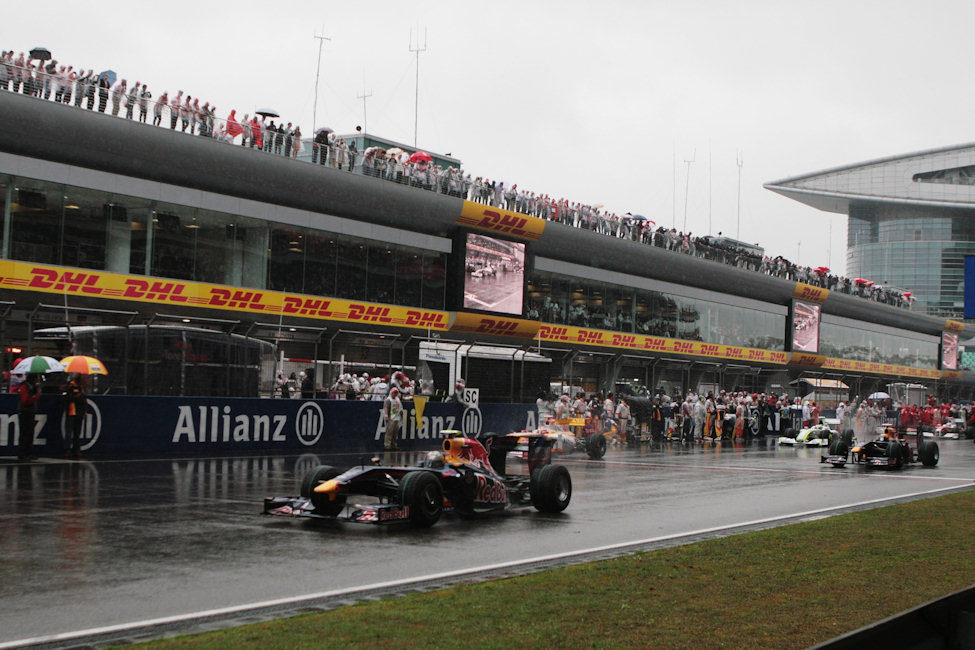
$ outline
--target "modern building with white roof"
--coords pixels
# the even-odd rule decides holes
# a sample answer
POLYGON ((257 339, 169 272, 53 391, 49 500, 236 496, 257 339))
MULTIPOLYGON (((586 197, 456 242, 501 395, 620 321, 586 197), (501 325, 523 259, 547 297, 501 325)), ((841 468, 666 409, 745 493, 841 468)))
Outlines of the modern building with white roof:
POLYGON ((895 287, 912 292, 917 301, 914 309, 938 316, 962 318, 964 257, 975 254, 975 144, 965 144, 873 160, 767 183, 765 188, 821 210, 848 215, 847 256, 847 276, 872 280, 881 286, 895 287))

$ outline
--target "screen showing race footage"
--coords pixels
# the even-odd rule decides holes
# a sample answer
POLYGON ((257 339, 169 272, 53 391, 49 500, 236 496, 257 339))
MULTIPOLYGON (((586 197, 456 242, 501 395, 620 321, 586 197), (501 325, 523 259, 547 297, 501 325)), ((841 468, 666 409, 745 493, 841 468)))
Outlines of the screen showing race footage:
POLYGON ((944 332, 942 335, 942 355, 941 368, 945 370, 958 370, 958 349, 959 343, 957 334, 944 332))
POLYGON ((792 347, 794 351, 818 353, 819 349, 820 308, 818 304, 794 301, 793 305, 792 336, 792 347))
POLYGON ((463 305, 465 309, 481 310, 519 316, 522 315, 525 279, 525 244, 503 240, 480 234, 468 233, 466 237, 466 250, 464 280, 464 296, 463 305))

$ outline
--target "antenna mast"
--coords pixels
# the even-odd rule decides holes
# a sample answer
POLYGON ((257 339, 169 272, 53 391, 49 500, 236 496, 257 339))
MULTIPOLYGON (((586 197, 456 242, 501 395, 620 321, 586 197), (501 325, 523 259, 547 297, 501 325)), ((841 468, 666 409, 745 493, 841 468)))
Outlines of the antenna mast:
MULTIPOLYGON (((318 62, 316 72, 315 93, 315 97, 313 111, 313 123, 312 130, 313 134, 317 123, 318 84, 319 82, 322 48, 325 40, 331 41, 331 39, 323 35, 315 34, 314 37, 319 40, 319 45, 318 62)), ((324 26, 322 30, 324 32, 324 26)))
POLYGON ((743 164, 743 158, 740 150, 738 150, 736 158, 736 162, 738 169, 738 192, 737 215, 737 222, 736 239, 740 240, 740 214, 741 192, 741 171, 743 164))
POLYGON ((367 94, 364 89, 363 95, 357 95, 357 99, 362 99, 363 105, 363 129, 365 133, 368 133, 367 121, 366 100, 367 98, 372 96, 372 89, 367 94))
POLYGON ((419 43, 419 29, 417 26, 417 43, 415 49, 413 45, 413 33, 411 28, 410 45, 409 52, 416 52, 416 81, 415 104, 415 118, 414 141, 414 147, 418 146, 417 145, 418 117, 418 94, 419 72, 419 54, 426 51, 427 34, 426 27, 424 30, 424 38, 422 48, 419 43))
POLYGON ((683 232, 687 234, 687 212, 688 202, 689 180, 690 165, 696 160, 696 149, 695 147, 692 159, 685 159, 684 162, 686 165, 685 192, 684 219, 683 228, 683 232))

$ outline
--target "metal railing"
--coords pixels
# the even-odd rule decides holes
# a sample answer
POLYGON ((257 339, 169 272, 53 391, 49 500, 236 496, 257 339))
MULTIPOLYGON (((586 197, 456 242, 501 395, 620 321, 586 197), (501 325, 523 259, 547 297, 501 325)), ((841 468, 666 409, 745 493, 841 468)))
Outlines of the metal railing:
POLYGON ((306 138, 297 126, 290 129, 267 119, 271 115, 237 116, 233 110, 228 118, 216 117, 216 108, 182 93, 170 98, 167 93, 154 100, 145 83, 123 88, 121 82, 110 87, 100 82, 99 75, 49 74, 35 67, 16 67, 8 61, 0 64, 0 90, 9 90, 146 123, 176 131, 315 164, 319 164, 490 205, 614 237, 640 242, 682 254, 686 254, 903 308, 910 309, 916 297, 874 284, 869 287, 842 277, 796 265, 782 257, 759 256, 747 250, 714 243, 710 237, 697 237, 660 226, 642 216, 614 214, 594 206, 526 191, 465 173, 461 169, 410 160, 411 152, 373 147, 357 152, 354 141, 337 137, 327 129, 306 138))

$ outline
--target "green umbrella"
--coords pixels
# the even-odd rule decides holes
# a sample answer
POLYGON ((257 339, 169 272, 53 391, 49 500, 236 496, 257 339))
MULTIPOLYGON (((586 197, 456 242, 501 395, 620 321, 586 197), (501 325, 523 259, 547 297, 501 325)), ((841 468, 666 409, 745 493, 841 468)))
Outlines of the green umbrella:
POLYGON ((10 373, 17 374, 44 373, 60 372, 64 372, 64 366, 56 359, 46 356, 30 356, 20 361, 13 369, 10 373))

